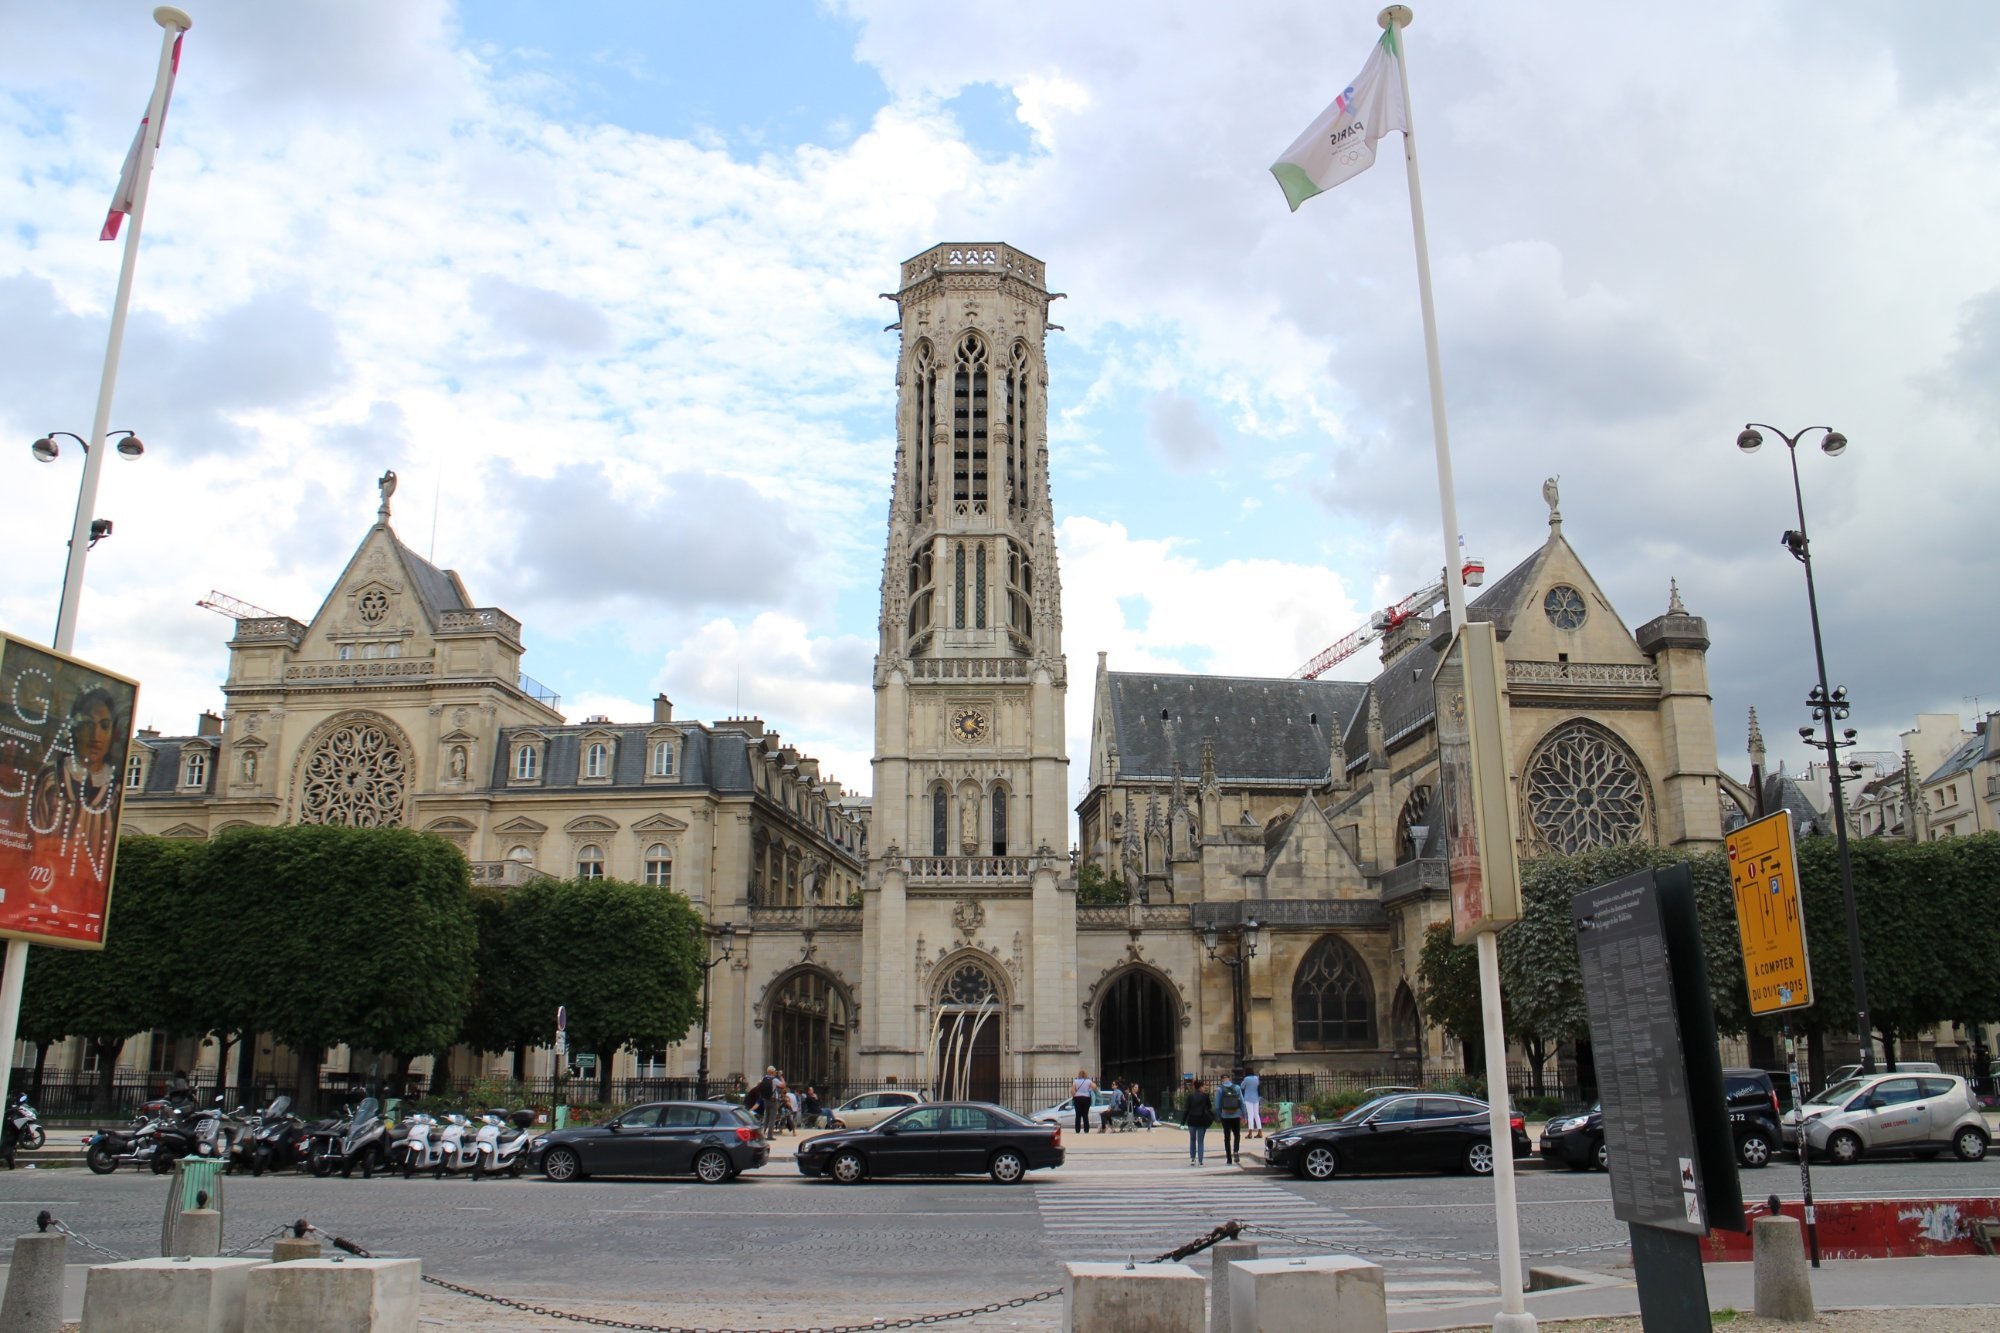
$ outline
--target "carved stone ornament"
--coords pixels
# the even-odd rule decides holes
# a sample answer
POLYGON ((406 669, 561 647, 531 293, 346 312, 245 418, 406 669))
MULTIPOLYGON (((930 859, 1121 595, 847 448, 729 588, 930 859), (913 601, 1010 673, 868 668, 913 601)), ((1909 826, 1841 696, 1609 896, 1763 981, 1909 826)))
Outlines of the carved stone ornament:
POLYGON ((360 718, 345 722, 323 737, 306 760, 300 818, 302 823, 364 827, 395 826, 403 822, 409 768, 399 742, 383 724, 360 718))
POLYGON ((965 935, 971 935, 983 926, 986 920, 986 912, 982 904, 972 898, 964 898, 957 901, 953 909, 952 918, 956 929, 965 935))

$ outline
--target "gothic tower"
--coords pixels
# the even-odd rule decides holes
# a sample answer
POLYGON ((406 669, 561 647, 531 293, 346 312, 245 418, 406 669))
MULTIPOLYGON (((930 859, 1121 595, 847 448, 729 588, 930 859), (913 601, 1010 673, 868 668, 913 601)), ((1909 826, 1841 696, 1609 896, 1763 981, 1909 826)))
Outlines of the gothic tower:
POLYGON ((862 1006, 862 1070, 947 1094, 997 1098, 999 1080, 1055 1077, 1076 1067, 1075 898, 1065 882, 1068 808, 1059 584, 1048 476, 1045 339, 1049 301, 1042 262, 1004 245, 944 244, 905 262, 900 276, 897 441, 874 676, 876 719, 870 869, 864 899, 867 997, 862 1006))

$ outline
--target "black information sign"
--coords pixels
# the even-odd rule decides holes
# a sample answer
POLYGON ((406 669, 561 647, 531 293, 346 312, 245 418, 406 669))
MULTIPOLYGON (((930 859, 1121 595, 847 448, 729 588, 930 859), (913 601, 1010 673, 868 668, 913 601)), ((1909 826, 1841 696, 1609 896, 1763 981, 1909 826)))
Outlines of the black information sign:
POLYGON ((1610 1188, 1615 1215, 1622 1221, 1698 1235, 1707 1234, 1703 1179, 1696 1142, 1673 978, 1655 874, 1647 870, 1586 891, 1571 899, 1610 1159, 1610 1188))

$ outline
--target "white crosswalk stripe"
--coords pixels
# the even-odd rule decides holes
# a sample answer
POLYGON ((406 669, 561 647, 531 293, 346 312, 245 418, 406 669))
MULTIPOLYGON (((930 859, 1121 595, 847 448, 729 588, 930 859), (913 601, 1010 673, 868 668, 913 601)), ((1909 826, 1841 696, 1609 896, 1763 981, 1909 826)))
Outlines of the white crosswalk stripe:
MULTIPOLYGON (((1040 1190, 1035 1194, 1045 1229, 1065 1259, 1084 1261, 1146 1260, 1184 1244, 1229 1219, 1263 1224, 1316 1243, 1312 1247, 1266 1235, 1251 1235, 1266 1256, 1292 1255, 1314 1249, 1323 1253, 1357 1253, 1383 1266, 1390 1307, 1401 1309, 1441 1306, 1497 1295, 1497 1284, 1478 1267, 1455 1265, 1432 1258, 1403 1260, 1370 1251, 1423 1250, 1425 1245, 1271 1183, 1251 1179, 1231 1182, 1143 1183, 1040 1190)), ((1206 1252, 1188 1262, 1205 1268, 1206 1252)))

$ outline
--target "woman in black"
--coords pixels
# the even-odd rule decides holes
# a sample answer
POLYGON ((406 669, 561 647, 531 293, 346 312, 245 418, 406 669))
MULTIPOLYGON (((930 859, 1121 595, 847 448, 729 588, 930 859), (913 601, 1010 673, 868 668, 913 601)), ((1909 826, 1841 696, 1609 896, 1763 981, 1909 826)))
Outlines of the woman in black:
POLYGON ((1205 1135, 1215 1119, 1213 1101, 1202 1080, 1196 1077, 1189 1084, 1184 1098, 1183 1119, 1189 1133, 1190 1163, 1197 1165, 1203 1164, 1205 1155, 1205 1135))

